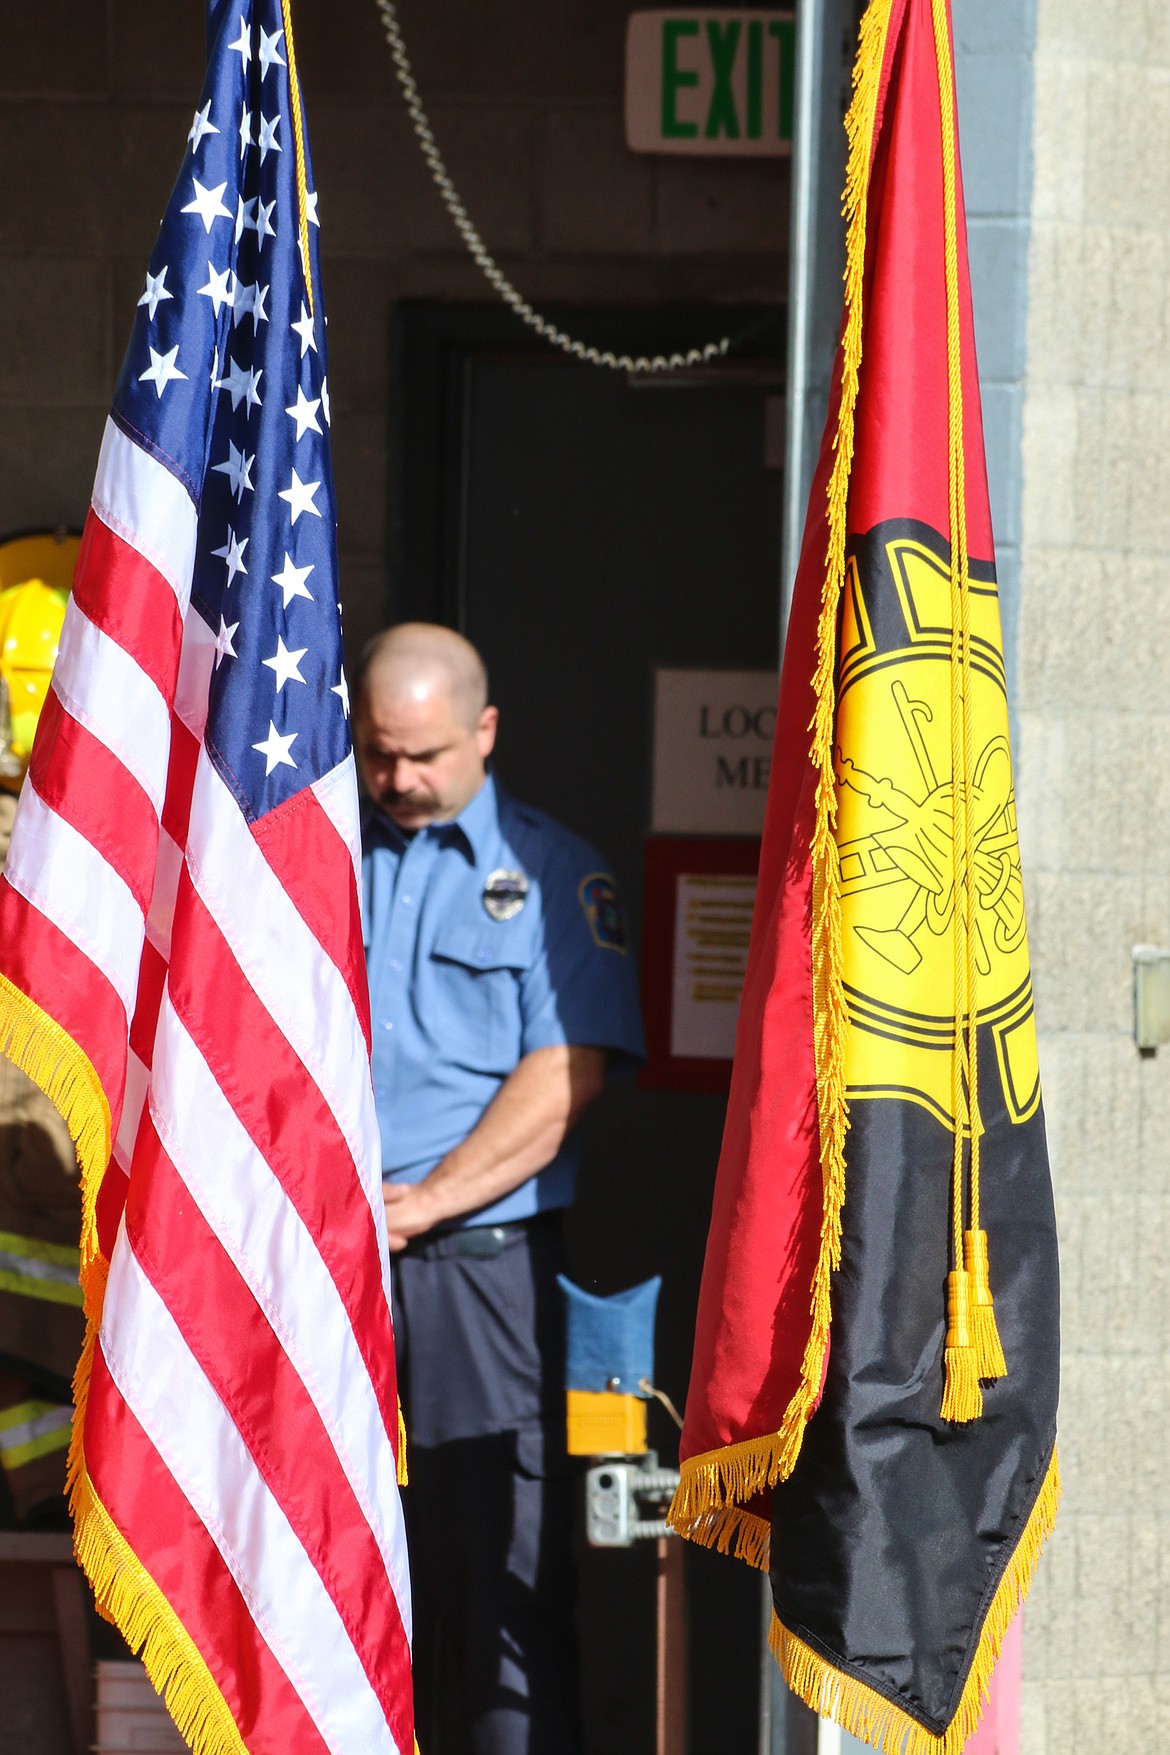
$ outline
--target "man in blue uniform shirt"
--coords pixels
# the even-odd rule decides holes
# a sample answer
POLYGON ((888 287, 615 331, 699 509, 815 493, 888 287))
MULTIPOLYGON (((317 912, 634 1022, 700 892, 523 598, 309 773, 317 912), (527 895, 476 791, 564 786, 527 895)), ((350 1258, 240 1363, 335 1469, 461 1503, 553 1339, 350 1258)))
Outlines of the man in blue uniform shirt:
POLYGON ((580 1747, 571 1537, 572 1491, 565 1458, 559 1216, 572 1201, 580 1154, 574 1125, 614 1068, 634 1065, 643 1052, 637 987, 614 883, 597 852, 549 818, 510 799, 487 770, 498 720, 479 655, 459 634, 429 624, 406 624, 381 634, 363 656, 355 738, 365 786, 363 906, 372 1009, 374 1086, 382 1138, 386 1215, 395 1265, 395 1319, 412 1476, 406 1497, 415 1595, 415 1656, 420 1738, 429 1755, 573 1755, 580 1747))

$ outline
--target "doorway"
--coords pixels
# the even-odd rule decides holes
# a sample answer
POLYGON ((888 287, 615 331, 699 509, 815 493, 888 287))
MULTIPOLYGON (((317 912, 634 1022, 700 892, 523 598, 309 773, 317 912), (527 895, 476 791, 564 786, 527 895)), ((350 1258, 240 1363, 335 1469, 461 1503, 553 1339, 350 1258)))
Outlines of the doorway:
MULTIPOLYGON (((558 818, 602 849, 622 889, 636 953, 641 940, 643 855, 649 827, 654 666, 762 669, 777 665, 782 498, 783 313, 780 309, 558 313, 558 321, 604 346, 661 352, 730 331, 746 338, 728 366, 649 386, 560 357, 493 308, 404 304, 396 312, 389 617, 438 620, 460 628, 484 653, 501 717, 496 769, 512 793, 558 818)), ((604 1294, 662 1273, 655 1376, 680 1407, 685 1399, 696 1301, 724 1112, 723 1096, 644 1090, 619 1082, 585 1119, 585 1173, 568 1229, 571 1273, 585 1287, 604 1294)), ((583 1675, 588 1755, 649 1755, 654 1739, 654 1544, 626 1551, 580 1551, 583 1675)), ((687 1551, 690 1747, 694 1755, 756 1755, 760 1686, 760 1583, 745 1567, 691 1547, 687 1551)), ((652 1403, 651 1442, 669 1464, 678 1458, 675 1428, 652 1403)))

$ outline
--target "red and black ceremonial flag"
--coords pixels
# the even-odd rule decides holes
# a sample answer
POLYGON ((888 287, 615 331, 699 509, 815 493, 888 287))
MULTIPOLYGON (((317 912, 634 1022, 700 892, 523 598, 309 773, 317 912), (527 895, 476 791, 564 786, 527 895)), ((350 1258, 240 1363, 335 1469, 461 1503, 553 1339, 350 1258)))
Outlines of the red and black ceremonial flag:
POLYGON ((891 1755, 960 1751, 977 1722, 999 1644, 1028 1584, 1057 1505, 1058 1278, 1018 848, 1005 683, 973 333, 947 0, 873 0, 863 20, 851 113, 845 315, 830 412, 810 505, 787 644, 756 916, 698 1317, 675 1528, 772 1571, 774 1649, 790 1684, 812 1706, 891 1755))

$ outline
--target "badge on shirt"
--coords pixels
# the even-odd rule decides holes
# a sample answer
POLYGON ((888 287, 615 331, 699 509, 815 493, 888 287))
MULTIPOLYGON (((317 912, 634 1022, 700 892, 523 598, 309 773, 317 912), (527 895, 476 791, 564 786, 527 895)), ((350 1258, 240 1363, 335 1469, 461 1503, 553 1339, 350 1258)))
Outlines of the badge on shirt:
POLYGON ((497 922, 507 921, 518 915, 527 901, 529 890, 529 880, 522 871, 499 868, 490 873, 485 884, 482 896, 483 904, 490 917, 497 922))
POLYGON ((627 939, 623 915, 615 883, 612 877, 605 873, 594 873, 584 879, 579 888, 579 898, 595 942, 599 947, 613 949, 622 954, 627 953, 627 939))

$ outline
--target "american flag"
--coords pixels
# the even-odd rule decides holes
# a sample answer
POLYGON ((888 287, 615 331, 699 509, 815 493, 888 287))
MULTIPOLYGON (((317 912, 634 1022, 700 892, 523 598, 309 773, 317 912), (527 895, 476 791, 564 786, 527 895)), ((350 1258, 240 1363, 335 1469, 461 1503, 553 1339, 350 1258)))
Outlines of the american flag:
POLYGON ((399 1421, 359 906, 357 797, 342 654, 317 212, 286 10, 278 0, 215 0, 209 8, 209 68, 178 181, 158 235, 105 434, 72 599, 0 890, 0 1044, 49 1091, 69 1119, 83 1165, 83 1274, 90 1334, 79 1369, 72 1468, 77 1549, 104 1606, 138 1649, 186 1738, 199 1749, 411 1755, 410 1596, 398 1481, 399 1421))

